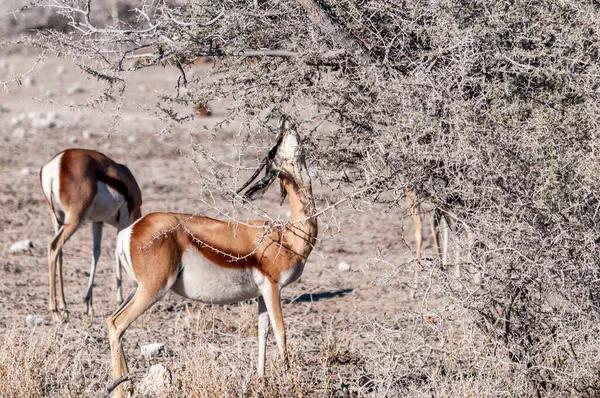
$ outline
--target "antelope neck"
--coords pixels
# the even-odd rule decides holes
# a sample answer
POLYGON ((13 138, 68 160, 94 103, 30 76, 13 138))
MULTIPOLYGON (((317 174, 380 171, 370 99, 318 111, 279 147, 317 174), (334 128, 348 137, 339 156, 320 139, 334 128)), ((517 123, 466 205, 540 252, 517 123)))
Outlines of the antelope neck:
POLYGON ((310 183, 300 187, 291 176, 281 174, 280 177, 289 199, 292 214, 286 228, 290 231, 288 238, 295 248, 294 252, 308 256, 314 245, 318 230, 316 217, 312 217, 316 212, 310 183))

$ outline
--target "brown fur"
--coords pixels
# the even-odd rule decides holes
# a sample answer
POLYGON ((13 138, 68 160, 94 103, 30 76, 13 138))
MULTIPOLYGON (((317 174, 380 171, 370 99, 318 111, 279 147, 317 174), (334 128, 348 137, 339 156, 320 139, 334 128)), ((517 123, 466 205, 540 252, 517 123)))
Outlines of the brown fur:
MULTIPOLYGON (((99 180, 119 193, 126 199, 128 210, 134 220, 141 217, 141 211, 142 199, 141 192, 132 174, 126 166, 118 164, 102 154, 93 150, 73 149, 68 149, 56 155, 53 159, 62 154, 58 170, 59 196, 64 212, 64 219, 60 222, 55 211, 52 193, 49 197, 45 197, 51 212, 55 235, 49 244, 48 249, 50 300, 49 307, 56 321, 66 320, 68 316, 64 294, 62 274, 62 249, 64 245, 83 223, 88 209, 92 204, 97 194, 97 184, 99 180), (58 273, 61 315, 57 312, 55 278, 58 273)), ((90 287, 86 300, 88 307, 88 315, 92 313, 90 287)), ((40 180, 43 175, 40 171, 40 180)))
MULTIPOLYGON (((167 289, 178 276, 183 253, 191 247, 215 265, 223 268, 256 269, 266 278, 259 299, 259 312, 263 302, 268 310, 280 351, 285 361, 285 332, 279 293, 281 286, 279 282, 283 272, 294 268, 307 259, 315 243, 318 230, 310 186, 296 169, 296 164, 287 164, 284 169, 292 172, 281 172, 279 176, 290 200, 292 219, 283 226, 271 226, 265 221, 250 221, 242 223, 233 223, 190 214, 154 213, 147 215, 132 226, 129 238, 130 265, 138 284, 135 294, 108 319, 112 358, 113 375, 115 379, 129 373, 121 343, 121 336, 131 323, 165 294, 167 289)), ((123 386, 119 385, 115 391, 116 396, 123 397, 123 386)), ((264 356, 259 361, 259 373, 264 372, 264 356)), ((264 345, 266 337, 258 342, 264 345)))

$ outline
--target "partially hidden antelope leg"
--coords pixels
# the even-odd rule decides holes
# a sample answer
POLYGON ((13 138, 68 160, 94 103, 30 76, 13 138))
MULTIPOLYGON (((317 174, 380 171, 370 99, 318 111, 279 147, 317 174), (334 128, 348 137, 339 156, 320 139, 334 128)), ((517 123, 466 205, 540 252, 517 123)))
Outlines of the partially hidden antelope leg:
MULTIPOLYGON (((121 268, 120 253, 115 252, 115 267, 116 289, 116 300, 117 304, 121 304, 123 302, 122 289, 121 268)), ((129 217, 129 213, 125 205, 119 210, 119 222, 117 232, 117 236, 122 230, 126 228, 128 223, 129 217)), ((115 250, 118 251, 118 248, 115 250)))
POLYGON ((412 300, 415 296, 415 292, 418 285, 418 280, 419 270, 421 266, 422 244, 422 223, 420 211, 420 205, 416 201, 415 191, 407 188, 406 193, 407 201, 410 211, 414 226, 416 246, 416 260, 414 269, 413 282, 409 294, 412 300))
POLYGON ((264 377, 265 371, 266 344, 269 331, 269 316, 264 298, 262 296, 258 298, 258 327, 259 349, 258 368, 258 372, 259 376, 264 377))
POLYGON ((451 227, 451 223, 447 215, 441 208, 436 208, 434 212, 433 220, 432 233, 434 241, 434 244, 437 255, 441 260, 442 265, 440 269, 445 270, 447 263, 447 257, 449 242, 449 232, 451 227), (442 244, 440 247, 440 233, 442 233, 442 244), (444 226, 441 225, 443 220, 444 226))

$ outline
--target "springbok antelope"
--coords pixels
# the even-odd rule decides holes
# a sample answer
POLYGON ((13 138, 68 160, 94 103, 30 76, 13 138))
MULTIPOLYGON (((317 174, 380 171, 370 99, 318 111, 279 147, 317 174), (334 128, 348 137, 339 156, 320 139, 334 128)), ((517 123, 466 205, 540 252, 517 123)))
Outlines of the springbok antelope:
MULTIPOLYGON (((191 214, 159 213, 148 214, 118 235, 116 256, 137 284, 135 291, 131 294, 108 320, 113 372, 113 378, 117 380, 129 372, 121 343, 122 335, 132 322, 170 290, 184 297, 210 304, 234 303, 258 297, 258 330, 259 342, 258 373, 264 376, 266 342, 270 321, 273 325, 276 340, 281 356, 286 364, 286 340, 280 300, 280 289, 299 279, 315 242, 318 229, 310 177, 307 171, 298 133, 292 129, 288 120, 282 117, 276 142, 254 174, 238 192, 246 188, 266 165, 266 175, 246 192, 245 197, 252 200, 262 195, 278 176, 282 187, 282 203, 287 193, 291 209, 291 219, 281 226, 264 221, 229 222, 191 214)), ((120 384, 115 390, 117 397, 123 397, 123 388, 120 384)))
MULTIPOLYGON (((126 166, 117 163, 100 153, 92 150, 68 149, 56 155, 42 167, 40 174, 42 189, 50 210, 55 233, 48 246, 50 293, 49 308, 56 323, 68 320, 68 312, 64 296, 62 272, 62 249, 67 240, 88 220, 92 220, 93 242, 93 254, 87 293, 84 299, 86 303, 88 315, 93 316, 92 297, 94 278, 97 264, 101 251, 101 242, 103 226, 105 222, 116 227, 120 231, 141 217, 141 209, 142 201, 141 192, 132 174, 126 166), (58 272, 60 307, 57 311, 56 294, 56 276, 58 272)), ((117 287, 117 302, 122 303, 120 268, 115 268, 117 287)))
MULTIPOLYGON (((432 234, 436 253, 442 264, 442 269, 446 268, 447 264, 448 242, 452 224, 456 225, 455 226, 455 277, 460 277, 460 241, 465 225, 452 214, 450 205, 446 204, 436 207, 432 213, 432 234), (442 245, 440 245, 440 234, 442 234, 442 245), (444 228, 440 225, 443 220, 445 224, 444 228)), ((416 246, 416 259, 413 280, 413 285, 410 290, 410 297, 414 299, 415 290, 417 285, 419 268, 421 267, 422 245, 423 240, 422 233, 422 214, 420 204, 417 198, 416 190, 411 188, 406 188, 406 198, 414 225, 416 246)))

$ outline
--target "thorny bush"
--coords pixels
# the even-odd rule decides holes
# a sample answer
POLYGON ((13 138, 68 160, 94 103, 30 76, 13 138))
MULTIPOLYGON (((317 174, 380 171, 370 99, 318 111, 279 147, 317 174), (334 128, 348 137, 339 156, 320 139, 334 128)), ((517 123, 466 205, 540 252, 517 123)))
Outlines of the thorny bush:
MULTIPOLYGON (((593 396, 600 388, 598 373, 599 322, 598 217, 600 102, 599 56, 600 4, 596 1, 482 1, 298 0, 148 1, 132 2, 128 22, 99 22, 93 18, 98 1, 52 0, 53 9, 71 24, 71 33, 50 29, 16 40, 70 56, 101 60, 91 72, 111 85, 127 84, 125 71, 169 62, 182 69, 180 84, 171 96, 158 98, 157 111, 166 118, 184 123, 192 107, 182 113, 175 106, 230 98, 234 101, 225 121, 242 120, 241 142, 253 142, 273 110, 290 113, 303 127, 309 160, 319 180, 337 193, 368 188, 348 202, 358 207, 367 202, 386 203, 392 210, 404 204, 405 187, 414 187, 422 199, 438 207, 447 204, 472 235, 467 273, 481 274, 482 284, 475 285, 438 271, 438 264, 424 262, 435 288, 426 293, 448 298, 449 308, 457 309, 481 330, 469 354, 450 367, 451 353, 433 362, 424 354, 405 369, 427 367, 450 373, 458 380, 490 376, 498 363, 504 364, 507 374, 521 376, 531 385, 531 394, 564 393, 593 396), (209 56, 216 60, 209 77, 186 77, 186 61, 209 56)), ((216 181, 210 187, 228 195, 234 187, 216 181)), ((422 353, 432 347, 423 342, 422 353)))

